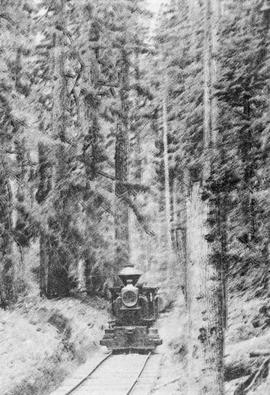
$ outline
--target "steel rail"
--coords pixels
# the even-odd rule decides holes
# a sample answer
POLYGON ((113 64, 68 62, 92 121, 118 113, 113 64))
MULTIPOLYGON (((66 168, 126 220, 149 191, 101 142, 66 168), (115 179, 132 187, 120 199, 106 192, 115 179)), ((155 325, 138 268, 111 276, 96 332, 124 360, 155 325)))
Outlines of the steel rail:
POLYGON ((64 395, 69 395, 75 392, 84 382, 88 380, 93 373, 112 355, 112 352, 110 352, 106 357, 101 360, 90 372, 86 377, 85 377, 69 391, 64 395))
POLYGON ((141 375, 144 370, 147 363, 152 353, 153 352, 149 352, 147 355, 147 356, 143 364, 141 369, 138 374, 132 385, 126 394, 126 395, 130 395, 138 382, 141 375))

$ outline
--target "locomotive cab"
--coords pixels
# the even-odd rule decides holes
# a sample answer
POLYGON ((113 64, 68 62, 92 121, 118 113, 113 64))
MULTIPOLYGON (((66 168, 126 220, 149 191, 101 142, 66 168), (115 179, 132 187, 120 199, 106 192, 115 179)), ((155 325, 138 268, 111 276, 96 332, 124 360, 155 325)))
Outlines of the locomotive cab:
POLYGON ((111 296, 112 313, 115 319, 109 323, 109 328, 105 330, 105 335, 99 344, 105 345, 110 349, 114 351, 135 351, 146 352, 153 349, 162 342, 158 334, 157 330, 152 327, 158 316, 158 307, 157 288, 151 287, 144 287, 138 283, 142 273, 132 266, 125 266, 118 275, 124 285, 111 288, 111 296))

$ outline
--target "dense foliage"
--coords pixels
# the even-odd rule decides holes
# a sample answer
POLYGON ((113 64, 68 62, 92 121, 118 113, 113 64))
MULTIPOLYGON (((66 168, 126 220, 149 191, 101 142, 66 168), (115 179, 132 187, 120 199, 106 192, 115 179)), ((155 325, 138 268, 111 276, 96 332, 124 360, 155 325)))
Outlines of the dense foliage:
MULTIPOLYGON (((242 278, 238 285, 244 291, 247 286, 247 279, 249 275, 261 285, 261 293, 267 292, 268 283, 269 241, 269 108, 269 24, 268 17, 261 12, 261 4, 254 1, 246 2, 222 1, 222 17, 219 30, 218 71, 218 81, 212 97, 217 97, 219 110, 217 135, 214 150, 211 150, 212 171, 207 188, 215 201, 221 203, 221 220, 225 231, 220 236, 224 245, 226 271, 228 276, 240 272, 247 275, 242 278)), ((170 164, 172 184, 177 177, 180 182, 178 199, 179 225, 183 226, 185 220, 183 196, 188 185, 184 171, 188 170, 192 180, 196 180, 207 154, 203 149, 203 64, 204 49, 203 44, 204 35, 203 20, 204 7, 196 2, 170 1, 161 16, 156 37, 159 55, 157 69, 166 70, 167 81, 162 81, 158 89, 160 98, 166 88, 169 96, 170 164)))
POLYGON ((142 1, 58 1, 54 3, 45 1, 22 1, 15 5, 1 2, 1 45, 2 127, 2 184, 2 220, 1 299, 6 302, 14 299, 23 291, 32 275, 40 277, 40 292, 48 296, 67 295, 75 285, 89 292, 100 292, 107 287, 106 282, 128 259, 126 248, 128 232, 127 213, 133 213, 135 229, 141 234, 152 234, 146 217, 138 206, 138 194, 149 193, 147 185, 142 185, 142 169, 141 138, 146 135, 145 126, 141 119, 144 115, 147 102, 151 99, 151 93, 147 84, 142 80, 146 73, 142 66, 142 59, 149 51, 147 36, 149 12, 145 9, 142 1), (39 264, 26 261, 25 254, 35 247, 37 242, 39 246, 39 264), (134 170, 129 174, 128 167, 132 162, 134 170), (142 135, 136 132, 142 128, 142 135))
MULTIPOLYGON (((181 261, 185 260, 185 205, 190 183, 197 179, 207 154, 203 148, 203 106, 204 6, 196 1, 172 0, 161 8, 154 31, 149 32, 149 14, 142 1, 108 0, 90 2, 86 0, 74 1, 23 0, 13 3, 1 1, 1 95, 0 121, 1 125, 1 277, 1 300, 12 300, 27 287, 29 269, 37 282, 39 276, 41 292, 50 296, 69 293, 76 285, 90 292, 104 292, 113 273, 129 259, 151 269, 168 266, 166 260, 169 247, 164 228, 166 222, 181 261), (25 253, 39 245, 39 262, 28 263, 25 253), (166 163, 169 167, 169 196, 166 188, 166 163), (164 122, 167 123, 167 152, 164 146, 164 122), (166 209, 170 205, 170 219, 166 209), (164 102, 167 112, 164 119, 164 102)), ((227 273, 233 273, 236 267, 244 271, 260 267, 255 279, 261 283, 261 293, 267 289, 269 250, 269 87, 269 24, 260 11, 261 5, 254 1, 238 2, 224 1, 219 33, 218 82, 214 89, 219 109, 217 141, 212 152, 212 171, 207 188, 216 201, 222 202, 222 219, 226 232, 221 233, 227 273)))

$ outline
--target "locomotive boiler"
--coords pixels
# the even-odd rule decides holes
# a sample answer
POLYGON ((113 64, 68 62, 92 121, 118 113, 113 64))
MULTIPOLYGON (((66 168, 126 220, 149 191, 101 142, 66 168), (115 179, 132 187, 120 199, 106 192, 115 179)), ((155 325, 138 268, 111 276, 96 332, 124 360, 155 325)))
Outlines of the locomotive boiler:
POLYGON ((111 302, 112 312, 114 319, 109 322, 109 326, 105 331, 104 338, 99 342, 114 352, 148 352, 153 350, 162 343, 157 330, 153 326, 158 316, 158 302, 159 298, 157 294, 158 288, 152 287, 146 287, 137 284, 142 274, 132 266, 126 266, 119 274, 122 284, 121 286, 111 288, 111 302))

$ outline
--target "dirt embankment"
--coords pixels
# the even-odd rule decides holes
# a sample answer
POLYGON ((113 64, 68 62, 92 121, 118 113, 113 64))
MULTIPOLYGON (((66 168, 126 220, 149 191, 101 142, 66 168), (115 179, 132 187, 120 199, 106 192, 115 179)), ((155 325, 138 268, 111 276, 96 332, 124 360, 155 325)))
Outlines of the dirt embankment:
MULTIPOLYGON (((229 313, 228 326, 225 332, 225 395, 265 395, 270 393, 270 305, 268 297, 261 295, 257 297, 251 293, 255 290, 251 288, 251 292, 232 292, 229 301, 228 307, 229 313)), ((163 354, 158 378, 152 393, 156 395, 186 395, 187 389, 187 368, 186 364, 187 346, 186 342, 187 326, 187 320, 184 302, 178 301, 171 311, 163 313, 159 321, 159 331, 164 343, 158 351, 163 354)))
POLYGON ((1 395, 43 395, 48 394, 81 363, 98 350, 98 344, 109 316, 104 302, 99 299, 89 299, 81 300, 69 298, 56 301, 37 298, 27 298, 22 303, 18 303, 12 311, 6 311, 0 310, 0 369, 1 395))

